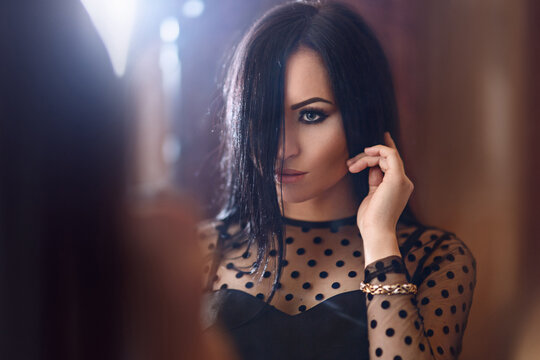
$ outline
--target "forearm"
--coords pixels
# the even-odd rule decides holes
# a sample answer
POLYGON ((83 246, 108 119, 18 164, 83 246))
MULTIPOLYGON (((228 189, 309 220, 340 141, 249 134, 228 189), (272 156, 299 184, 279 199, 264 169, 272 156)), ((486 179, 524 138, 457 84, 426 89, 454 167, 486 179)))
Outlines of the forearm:
MULTIPOLYGON (((368 294, 366 298, 367 316, 369 331, 370 353, 372 358, 391 359, 407 359, 430 360, 434 358, 431 352, 431 348, 428 337, 425 332, 424 325, 417 308, 414 294, 382 295, 384 294, 374 295, 368 294)), ((367 268, 370 274, 381 273, 374 277, 366 272, 366 282, 375 285, 408 283, 405 272, 394 272, 404 268, 402 262, 399 258, 385 258, 370 264, 367 268), (394 270, 385 270, 391 267, 394 270)))

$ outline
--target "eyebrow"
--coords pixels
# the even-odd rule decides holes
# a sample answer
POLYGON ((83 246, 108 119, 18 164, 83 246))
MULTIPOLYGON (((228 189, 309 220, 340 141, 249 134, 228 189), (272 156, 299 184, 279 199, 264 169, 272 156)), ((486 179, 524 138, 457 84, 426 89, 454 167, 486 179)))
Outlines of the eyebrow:
POLYGON ((314 102, 325 102, 333 105, 334 104, 330 101, 322 98, 317 97, 313 97, 313 98, 308 99, 301 102, 293 105, 291 106, 291 110, 295 110, 299 108, 314 102))

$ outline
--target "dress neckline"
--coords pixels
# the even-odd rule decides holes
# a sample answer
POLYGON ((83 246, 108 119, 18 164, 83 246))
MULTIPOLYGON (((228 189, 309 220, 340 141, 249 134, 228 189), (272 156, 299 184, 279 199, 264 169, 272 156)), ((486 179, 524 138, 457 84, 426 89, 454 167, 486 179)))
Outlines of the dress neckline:
POLYGON ((300 227, 304 229, 309 228, 309 229, 314 228, 325 228, 336 229, 342 226, 348 225, 352 225, 356 224, 357 215, 353 215, 351 216, 337 219, 322 221, 310 221, 306 220, 294 219, 284 216, 282 216, 283 221, 284 219, 285 224, 300 227))

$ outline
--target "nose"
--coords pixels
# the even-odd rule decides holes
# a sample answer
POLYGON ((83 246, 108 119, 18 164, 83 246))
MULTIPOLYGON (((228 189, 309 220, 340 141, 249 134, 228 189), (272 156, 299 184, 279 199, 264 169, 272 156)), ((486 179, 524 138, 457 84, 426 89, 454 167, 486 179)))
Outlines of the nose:
POLYGON ((282 161, 286 164, 288 159, 296 157, 300 154, 300 146, 296 127, 288 125, 286 120, 285 122, 285 128, 280 130, 280 136, 278 145, 277 160, 278 165, 282 161), (282 140, 284 136, 285 140, 282 140), (285 134, 283 134, 283 129, 284 131, 285 134))

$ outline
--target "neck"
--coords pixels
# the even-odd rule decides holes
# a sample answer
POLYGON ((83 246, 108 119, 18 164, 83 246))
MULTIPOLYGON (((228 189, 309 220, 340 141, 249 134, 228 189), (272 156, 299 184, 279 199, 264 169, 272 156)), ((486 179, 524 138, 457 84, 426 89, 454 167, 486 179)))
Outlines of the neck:
POLYGON ((325 221, 344 218, 352 216, 357 213, 359 204, 355 196, 351 196, 354 192, 351 175, 345 175, 342 180, 316 197, 299 203, 293 203, 283 202, 284 213, 282 210, 285 217, 293 219, 309 221, 325 221))

